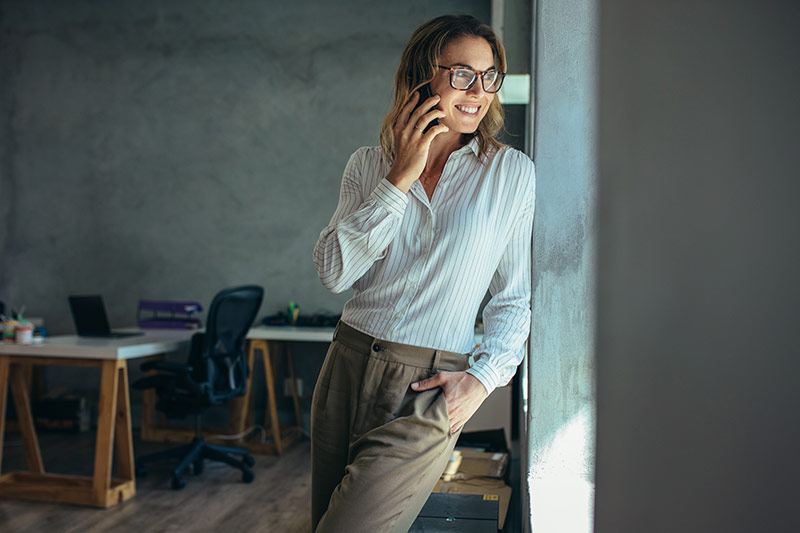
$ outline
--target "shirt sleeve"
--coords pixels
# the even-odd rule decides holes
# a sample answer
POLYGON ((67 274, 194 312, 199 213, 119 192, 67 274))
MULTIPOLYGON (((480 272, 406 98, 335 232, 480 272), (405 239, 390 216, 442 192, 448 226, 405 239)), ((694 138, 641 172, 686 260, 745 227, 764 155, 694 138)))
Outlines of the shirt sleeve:
POLYGON ((517 219, 512 234, 489 286, 491 297, 483 312, 484 335, 482 341, 472 352, 473 363, 467 372, 473 375, 482 383, 489 395, 496 387, 503 386, 510 382, 524 356, 524 346, 529 334, 531 317, 530 301, 531 295, 531 270, 532 256, 531 247, 535 194, 533 190, 529 194, 521 216, 517 219))
POLYGON ((398 231, 408 203, 407 195, 384 179, 371 191, 365 191, 365 185, 371 176, 367 173, 379 171, 379 165, 369 165, 367 159, 367 149, 360 149, 350 157, 343 175, 338 206, 329 224, 320 234, 314 250, 314 261, 318 275, 324 286, 336 294, 345 291, 364 275, 375 262, 385 256, 386 250, 398 231))

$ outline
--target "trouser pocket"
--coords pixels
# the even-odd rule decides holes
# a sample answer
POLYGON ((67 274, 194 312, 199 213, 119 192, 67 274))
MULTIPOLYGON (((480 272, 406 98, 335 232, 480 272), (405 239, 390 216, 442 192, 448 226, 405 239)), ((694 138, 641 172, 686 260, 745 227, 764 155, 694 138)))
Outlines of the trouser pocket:
POLYGON ((449 419, 442 389, 437 388, 419 392, 414 391, 409 387, 412 383, 428 378, 435 374, 430 369, 369 357, 365 369, 353 431, 355 437, 389 423, 398 418, 415 418, 430 430, 439 429, 449 434, 449 419))

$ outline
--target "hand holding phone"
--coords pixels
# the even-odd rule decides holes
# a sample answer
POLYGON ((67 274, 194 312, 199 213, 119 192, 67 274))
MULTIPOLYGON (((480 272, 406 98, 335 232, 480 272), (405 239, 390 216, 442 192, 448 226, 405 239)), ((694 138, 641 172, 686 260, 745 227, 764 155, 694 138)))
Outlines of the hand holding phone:
POLYGON ((417 94, 413 94, 402 110, 397 121, 392 128, 395 142, 394 147, 395 151, 391 169, 385 179, 406 194, 413 183, 419 179, 427 163, 432 142, 436 135, 448 132, 449 128, 432 117, 444 117, 444 112, 437 107, 440 97, 432 94, 430 86, 426 85, 419 88, 417 94), (435 125, 436 129, 425 135, 416 135, 411 129, 424 133, 435 125), (418 107, 424 104, 432 108, 425 110, 424 115, 418 107), (417 125, 426 124, 424 132, 417 125), (422 116, 426 117, 421 121, 422 116))
MULTIPOLYGON (((420 94, 417 104, 412 112, 415 110, 427 100, 433 96, 429 82, 421 87, 418 91, 420 94)), ((433 119, 426 127, 422 133, 427 133, 432 126, 439 125, 439 119, 433 119)))

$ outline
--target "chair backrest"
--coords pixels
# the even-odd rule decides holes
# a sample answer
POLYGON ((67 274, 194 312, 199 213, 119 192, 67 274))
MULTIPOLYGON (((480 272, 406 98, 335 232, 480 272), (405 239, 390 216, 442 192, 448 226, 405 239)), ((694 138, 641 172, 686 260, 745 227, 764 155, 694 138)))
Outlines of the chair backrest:
POLYGON ((248 371, 244 343, 248 331, 253 324, 263 299, 263 288, 255 285, 248 285, 221 290, 214 298, 207 314, 205 333, 200 337, 201 345, 192 347, 189 363, 194 368, 193 377, 206 385, 209 400, 215 403, 234 396, 239 396, 245 394, 248 371))

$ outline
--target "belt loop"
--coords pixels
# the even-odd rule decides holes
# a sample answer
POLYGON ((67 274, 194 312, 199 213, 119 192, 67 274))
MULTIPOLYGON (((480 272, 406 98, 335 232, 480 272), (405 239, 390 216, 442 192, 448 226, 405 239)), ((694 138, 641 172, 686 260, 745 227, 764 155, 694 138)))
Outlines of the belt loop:
POLYGON ((440 361, 440 350, 435 350, 434 353, 434 357, 433 359, 431 371, 433 372, 437 372, 439 367, 440 361))

